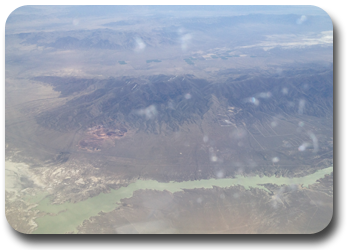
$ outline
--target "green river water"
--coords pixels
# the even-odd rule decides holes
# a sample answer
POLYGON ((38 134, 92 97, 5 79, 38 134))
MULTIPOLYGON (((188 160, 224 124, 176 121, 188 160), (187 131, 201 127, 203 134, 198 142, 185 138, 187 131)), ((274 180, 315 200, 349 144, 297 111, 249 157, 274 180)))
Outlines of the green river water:
POLYGON ((74 203, 65 203, 57 205, 50 204, 50 199, 46 198, 40 201, 35 209, 52 214, 35 219, 39 227, 32 233, 39 234, 58 234, 68 232, 77 232, 77 228, 84 220, 97 215, 100 211, 109 212, 120 206, 119 200, 132 197, 135 191, 148 189, 161 191, 166 190, 172 193, 179 192, 184 189, 207 188, 213 188, 213 186, 224 188, 230 187, 236 185, 241 185, 247 189, 254 188, 259 188, 268 191, 262 184, 290 185, 297 184, 301 184, 306 187, 315 183, 318 179, 322 178, 327 174, 333 173, 333 167, 329 167, 318 171, 310 175, 298 178, 277 177, 273 176, 269 177, 265 176, 264 177, 254 176, 249 177, 239 176, 227 179, 214 179, 163 183, 153 180, 139 180, 124 187, 114 190, 109 193, 102 193, 96 196, 80 202, 74 203))

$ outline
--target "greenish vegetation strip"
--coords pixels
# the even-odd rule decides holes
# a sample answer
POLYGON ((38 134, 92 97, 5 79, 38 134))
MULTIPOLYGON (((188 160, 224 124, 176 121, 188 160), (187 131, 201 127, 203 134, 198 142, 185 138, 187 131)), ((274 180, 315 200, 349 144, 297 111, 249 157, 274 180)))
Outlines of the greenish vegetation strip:
POLYGON ((205 188, 208 189, 214 186, 225 188, 236 185, 240 185, 248 190, 251 188, 259 188, 268 192, 270 191, 261 185, 270 183, 278 185, 303 185, 307 187, 323 177, 327 174, 333 173, 333 167, 329 167, 318 171, 307 176, 294 178, 270 176, 272 177, 263 176, 265 177, 253 176, 248 177, 240 176, 236 176, 236 178, 216 179, 207 179, 191 181, 162 183, 154 180, 139 180, 124 187, 114 190, 109 193, 102 193, 96 196, 80 202, 74 203, 67 203, 56 205, 50 204, 49 197, 42 200, 35 209, 45 212, 49 214, 36 219, 39 228, 33 233, 40 234, 59 234, 69 232, 77 232, 77 227, 85 220, 93 216, 97 216, 101 211, 106 213, 112 211, 120 206, 120 200, 132 197, 134 192, 138 190, 155 190, 162 191, 166 190, 172 193, 183 191, 185 189, 205 188))

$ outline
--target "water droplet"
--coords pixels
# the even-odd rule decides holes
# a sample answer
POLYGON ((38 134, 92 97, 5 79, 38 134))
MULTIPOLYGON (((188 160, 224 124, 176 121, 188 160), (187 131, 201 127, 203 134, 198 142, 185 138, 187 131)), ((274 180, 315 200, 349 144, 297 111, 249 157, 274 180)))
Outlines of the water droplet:
POLYGON ((224 171, 221 170, 217 172, 216 176, 219 178, 223 178, 224 176, 224 171))
POLYGON ((273 163, 275 163, 279 162, 279 158, 277 157, 273 157, 272 160, 273 163))
POLYGON ((288 88, 284 88, 283 87, 282 92, 284 95, 288 94, 288 88))
POLYGON ((185 93, 185 98, 188 99, 192 98, 191 97, 191 94, 187 93, 186 95, 185 93))
POLYGON ((203 138, 203 142, 205 142, 205 144, 208 140, 208 136, 204 136, 203 138))

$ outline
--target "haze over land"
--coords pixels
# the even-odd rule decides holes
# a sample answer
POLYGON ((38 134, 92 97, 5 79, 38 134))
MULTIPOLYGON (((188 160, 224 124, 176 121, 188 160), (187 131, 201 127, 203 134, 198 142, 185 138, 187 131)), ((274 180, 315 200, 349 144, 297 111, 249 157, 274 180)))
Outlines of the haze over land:
POLYGON ((87 233, 315 233, 325 228, 331 220, 333 208, 333 117, 333 26, 328 14, 315 7, 289 6, 152 6, 25 6, 14 11, 8 19, 6 26, 6 216, 12 227, 21 232, 36 233, 87 233), (156 188, 132 188, 138 183, 158 183, 156 188), (262 182, 267 178, 290 178, 291 182, 262 182), (195 185, 206 180, 214 180, 211 188, 195 185), (183 186, 181 191, 170 191, 171 183, 183 186), (125 188, 133 195, 108 196, 120 193, 125 188), (53 227, 50 223, 59 219, 63 224, 53 227), (221 181, 233 184, 220 186, 221 181), (260 176, 262 183, 256 180, 254 176, 260 176), (236 183, 239 178, 246 182, 236 183))

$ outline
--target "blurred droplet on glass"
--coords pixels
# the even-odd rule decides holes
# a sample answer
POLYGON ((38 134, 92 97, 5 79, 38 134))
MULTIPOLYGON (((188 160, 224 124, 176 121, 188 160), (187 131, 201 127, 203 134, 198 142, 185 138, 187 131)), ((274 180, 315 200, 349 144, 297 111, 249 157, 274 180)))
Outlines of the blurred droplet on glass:
POLYGON ((233 196, 235 199, 239 198, 240 196, 240 194, 238 193, 234 193, 233 196))
POLYGON ((306 147, 303 143, 301 146, 299 146, 298 150, 301 151, 305 151, 306 147))
POLYGON ((144 109, 141 109, 136 112, 139 115, 144 116, 147 118, 145 119, 150 119, 154 118, 157 114, 157 110, 155 106, 156 105, 150 105, 150 106, 144 109))
POLYGON ((141 38, 137 37, 135 39, 135 47, 134 51, 137 52, 141 52, 145 49, 146 45, 141 38))
POLYGON ((230 138, 239 139, 240 139, 246 136, 246 132, 245 130, 241 128, 238 128, 236 129, 229 134, 230 138))
POLYGON ((272 96, 272 93, 270 92, 263 92, 258 95, 260 98, 266 98, 264 99, 269 98, 272 96))
POLYGON ((272 160, 273 163, 275 163, 279 162, 279 158, 277 157, 273 157, 272 160))
POLYGON ((206 142, 204 143, 208 142, 208 136, 205 135, 203 138, 203 142, 206 142))
POLYGON ((299 102, 299 107, 298 112, 299 114, 303 114, 304 113, 304 109, 306 101, 303 99, 302 98, 299 102))
POLYGON ((180 37, 181 46, 182 50, 185 50, 183 51, 187 50, 188 47, 192 38, 192 35, 190 34, 186 34, 180 37))
POLYGON ((80 21, 79 19, 73 19, 73 22, 72 22, 74 26, 75 26, 79 25, 80 21))
POLYGON ((169 101, 168 104, 168 108, 171 109, 175 110, 175 107, 173 101, 169 101))
POLYGON ((310 144, 306 142, 303 143, 303 144, 299 146, 298 150, 300 151, 304 151, 308 148, 310 144))
POLYGON ((217 178, 223 178, 224 176, 224 171, 223 170, 219 170, 216 174, 217 178))
POLYGON ((298 190, 298 185, 296 184, 290 184, 289 187, 289 189, 293 192, 298 190))
POLYGON ((310 132, 308 132, 309 135, 313 142, 313 148, 314 148, 313 152, 316 153, 318 152, 318 140, 314 133, 310 132))
POLYGON ((306 21, 307 20, 307 16, 303 15, 301 17, 297 19, 296 23, 299 25, 300 25, 306 21))
POLYGON ((256 105, 259 105, 259 100, 254 97, 251 97, 249 100, 250 102, 256 105))

